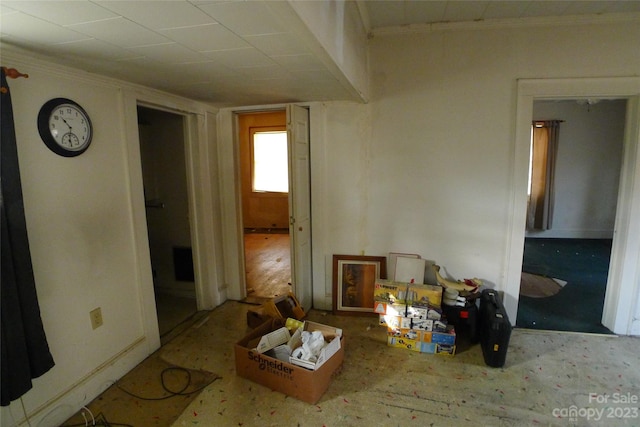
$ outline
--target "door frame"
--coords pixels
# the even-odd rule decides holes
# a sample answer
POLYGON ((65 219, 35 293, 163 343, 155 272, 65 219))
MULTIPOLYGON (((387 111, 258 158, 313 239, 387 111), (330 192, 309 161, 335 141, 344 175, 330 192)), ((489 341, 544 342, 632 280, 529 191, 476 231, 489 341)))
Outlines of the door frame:
MULTIPOLYGON (((273 105, 237 107, 222 109, 218 112, 217 126, 218 130, 218 154, 220 161, 220 180, 222 235, 223 246, 224 280, 224 290, 228 298, 234 300, 241 300, 247 297, 246 286, 245 263, 240 182, 240 165, 238 137, 238 115, 248 113, 286 110, 288 104, 271 104, 273 105)), ((294 254, 292 250, 291 256, 293 273, 294 254)), ((297 106, 309 107, 304 103, 296 103, 297 106)))
POLYGON ((221 234, 221 225, 217 218, 211 219, 217 193, 216 180, 217 172, 217 153, 215 149, 215 136, 216 129, 213 112, 195 103, 186 103, 182 100, 165 95, 144 95, 136 91, 124 91, 123 96, 123 112, 125 119, 125 140, 129 142, 123 154, 126 159, 130 192, 129 194, 135 244, 136 264, 138 268, 136 280, 140 290, 139 298, 142 309, 142 317, 149 354, 160 347, 160 340, 151 267, 143 183, 137 116, 137 106, 169 112, 184 117, 184 136, 191 235, 194 265, 196 298, 198 310, 212 309, 226 300, 220 272, 222 268, 221 249, 216 243, 216 235, 221 234))
POLYGON ((614 237, 602 321, 603 325, 619 335, 640 335, 640 320, 637 312, 640 307, 638 303, 640 275, 638 263, 640 256, 640 223, 631 219, 640 217, 640 177, 637 172, 640 167, 640 77, 621 77, 616 78, 540 79, 522 79, 517 81, 517 102, 514 144, 512 150, 511 190, 504 276, 506 280, 504 300, 508 315, 514 325, 517 315, 521 271, 524 246, 529 156, 530 132, 534 100, 591 98, 628 99, 627 107, 622 165, 614 231, 614 237))

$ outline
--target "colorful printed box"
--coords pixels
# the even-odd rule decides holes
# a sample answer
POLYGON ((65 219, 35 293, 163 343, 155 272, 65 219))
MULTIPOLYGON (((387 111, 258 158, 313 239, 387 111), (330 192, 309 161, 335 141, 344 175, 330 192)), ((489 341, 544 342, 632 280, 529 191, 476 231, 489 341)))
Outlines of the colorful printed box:
POLYGON ((411 299, 407 301, 407 304, 416 307, 433 307, 440 308, 441 306, 443 289, 440 285, 412 284, 411 283, 409 296, 411 299))
POLYGON ((453 345, 435 344, 435 350, 434 354, 438 355, 449 356, 455 356, 456 347, 457 346, 453 345))
POLYGON ((374 288, 374 301, 380 302, 388 304, 393 304, 405 299, 407 285, 406 283, 396 282, 388 280, 379 279, 375 281, 374 288))
POLYGON ((421 351, 422 353, 435 354, 437 345, 436 343, 426 342, 422 342, 421 345, 421 351))
POLYGON ((420 352, 421 350, 421 342, 418 340, 392 336, 387 336, 387 342, 388 346, 399 348, 403 348, 411 351, 420 352))
POLYGON ((447 345, 455 345, 455 340, 456 336, 455 332, 452 328, 450 331, 442 333, 443 332, 432 332, 431 342, 438 344, 447 345))

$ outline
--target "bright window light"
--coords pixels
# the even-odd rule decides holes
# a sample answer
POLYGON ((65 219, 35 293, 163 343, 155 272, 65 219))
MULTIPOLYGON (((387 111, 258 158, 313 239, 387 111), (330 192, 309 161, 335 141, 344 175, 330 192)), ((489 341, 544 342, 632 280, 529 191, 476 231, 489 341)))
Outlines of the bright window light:
POLYGON ((289 188, 288 175, 288 162, 287 135, 285 131, 274 131, 270 132, 257 132, 253 134, 253 191, 258 192, 274 192, 287 193, 289 188))

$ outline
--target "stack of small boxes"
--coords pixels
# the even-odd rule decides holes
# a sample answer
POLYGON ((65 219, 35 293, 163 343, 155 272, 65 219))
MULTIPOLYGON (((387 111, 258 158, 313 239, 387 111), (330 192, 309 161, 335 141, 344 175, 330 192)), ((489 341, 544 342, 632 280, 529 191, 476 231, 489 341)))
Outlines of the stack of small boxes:
POLYGON ((404 348, 412 351, 443 355, 454 356, 456 347, 455 343, 456 335, 453 326, 448 324, 443 316, 441 307, 443 290, 441 286, 395 282, 386 280, 377 280, 374 289, 374 311, 380 315, 380 325, 387 327, 387 345, 394 347, 404 348))

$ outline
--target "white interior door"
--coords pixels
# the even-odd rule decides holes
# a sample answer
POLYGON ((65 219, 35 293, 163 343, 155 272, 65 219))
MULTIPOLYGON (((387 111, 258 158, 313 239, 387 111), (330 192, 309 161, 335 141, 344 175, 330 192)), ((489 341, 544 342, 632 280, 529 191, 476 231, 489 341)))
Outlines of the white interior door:
POLYGON ((288 105, 287 110, 287 124, 289 156, 289 179, 290 183, 289 202, 290 222, 291 258, 291 272, 293 289, 297 299, 305 310, 309 310, 312 305, 312 280, 311 227, 310 169, 309 158, 310 149, 309 142, 309 113, 307 109, 294 105, 288 105))

